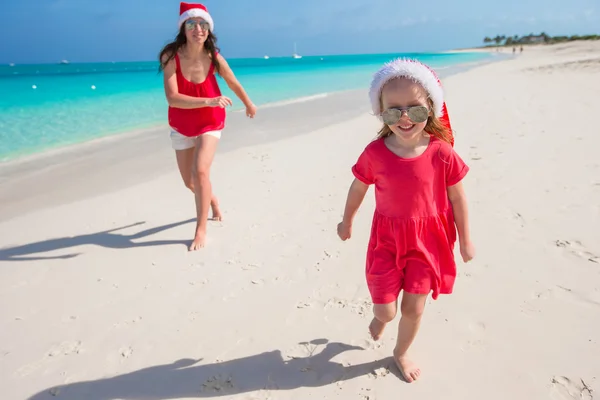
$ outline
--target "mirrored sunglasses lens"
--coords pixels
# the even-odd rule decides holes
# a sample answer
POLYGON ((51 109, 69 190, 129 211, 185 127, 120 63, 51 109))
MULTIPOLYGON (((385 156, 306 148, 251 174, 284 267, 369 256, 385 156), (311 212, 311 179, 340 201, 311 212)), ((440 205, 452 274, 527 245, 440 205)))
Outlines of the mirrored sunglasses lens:
POLYGON ((402 114, 402 110, 392 109, 386 109, 382 114, 383 122, 387 125, 393 125, 397 123, 400 119, 402 114))
POLYGON ((187 20, 185 24, 187 29, 189 30, 193 30, 197 24, 203 30, 208 31, 210 28, 210 26, 208 22, 204 21, 200 22, 193 20, 187 20))
POLYGON ((419 106, 417 107, 411 107, 408 111, 408 116, 411 121, 416 123, 420 123, 426 121, 428 118, 428 109, 425 107, 419 106))

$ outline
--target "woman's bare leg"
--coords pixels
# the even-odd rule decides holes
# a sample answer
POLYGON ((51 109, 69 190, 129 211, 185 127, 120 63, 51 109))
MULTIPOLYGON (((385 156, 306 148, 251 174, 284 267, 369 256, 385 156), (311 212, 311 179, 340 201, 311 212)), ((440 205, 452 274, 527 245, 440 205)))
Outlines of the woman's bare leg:
MULTIPOLYGON (((176 157, 179 170, 183 181, 186 187, 190 189, 192 193, 195 193, 192 177, 192 168, 194 164, 194 158, 195 148, 194 147, 184 150, 176 150, 176 157)), ((212 192, 211 197, 212 219, 216 221, 222 221, 222 216, 217 198, 212 192)))
POLYGON ((210 170, 214 157, 219 139, 213 136, 207 135, 200 135, 197 140, 194 155, 194 159, 192 169, 192 180, 195 194, 197 221, 195 236, 192 243, 189 248, 190 251, 197 250, 205 246, 208 212, 210 206, 212 194, 212 186, 210 180, 210 170))

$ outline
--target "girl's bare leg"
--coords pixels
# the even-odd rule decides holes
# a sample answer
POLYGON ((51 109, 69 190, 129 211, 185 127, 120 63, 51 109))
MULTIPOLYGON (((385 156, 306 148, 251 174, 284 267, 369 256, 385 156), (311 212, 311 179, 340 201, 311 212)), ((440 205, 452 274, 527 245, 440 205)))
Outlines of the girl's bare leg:
POLYGON ((412 382, 420 377, 420 369, 411 361, 407 357, 407 352, 415 337, 418 331, 425 304, 427 298, 427 294, 413 294, 404 292, 402 297, 401 310, 402 315, 399 324, 397 342, 394 351, 394 359, 397 366, 408 383, 412 382))
POLYGON ((372 338, 376 341, 380 339, 386 325, 394 319, 396 315, 397 311, 397 301, 385 304, 375 304, 373 308, 374 317, 369 326, 369 330, 372 338))

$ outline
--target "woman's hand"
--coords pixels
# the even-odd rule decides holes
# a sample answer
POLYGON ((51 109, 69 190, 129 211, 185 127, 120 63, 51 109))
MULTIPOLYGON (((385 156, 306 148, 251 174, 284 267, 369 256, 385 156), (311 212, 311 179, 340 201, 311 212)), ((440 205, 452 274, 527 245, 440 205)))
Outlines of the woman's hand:
POLYGON ((250 103, 247 107, 246 105, 246 113, 247 117, 252 118, 254 118, 255 114, 256 114, 257 108, 254 104, 250 103))
POLYGON ((224 108, 229 105, 230 106, 232 106, 232 100, 225 96, 220 96, 218 97, 212 98, 209 104, 213 107, 219 107, 224 108))

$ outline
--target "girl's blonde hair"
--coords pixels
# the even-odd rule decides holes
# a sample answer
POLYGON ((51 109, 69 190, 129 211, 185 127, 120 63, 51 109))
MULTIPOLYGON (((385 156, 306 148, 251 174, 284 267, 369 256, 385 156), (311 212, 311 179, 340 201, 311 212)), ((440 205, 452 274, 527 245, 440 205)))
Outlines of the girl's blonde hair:
MULTIPOLYGON (((440 140, 452 144, 452 133, 450 129, 444 124, 434 115, 429 115, 424 131, 428 134, 435 137, 440 140)), ((390 128, 387 124, 383 124, 382 128, 378 132, 377 139, 385 138, 393 134, 392 130, 390 128)), ((428 107, 431 110, 433 107, 433 101, 429 98, 427 99, 428 107)), ((379 100, 380 110, 383 110, 383 105, 382 96, 380 93, 379 100)))

